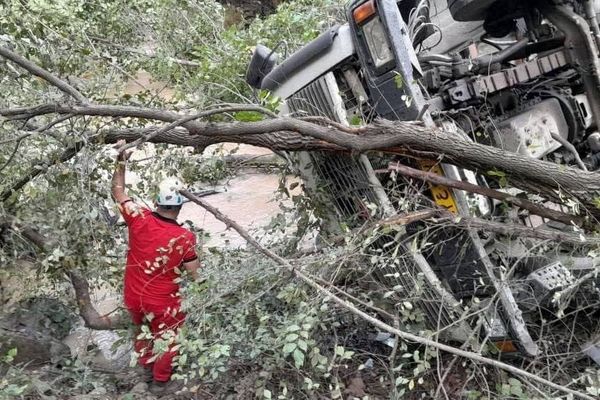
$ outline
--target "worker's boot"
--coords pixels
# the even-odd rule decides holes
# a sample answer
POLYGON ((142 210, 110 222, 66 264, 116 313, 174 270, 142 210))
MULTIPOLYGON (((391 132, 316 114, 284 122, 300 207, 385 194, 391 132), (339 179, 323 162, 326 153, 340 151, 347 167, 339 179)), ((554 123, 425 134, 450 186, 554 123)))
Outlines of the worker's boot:
POLYGON ((149 386, 149 392, 157 396, 163 396, 168 394, 172 394, 182 389, 183 385, 183 381, 169 381, 165 382, 153 381, 149 386))

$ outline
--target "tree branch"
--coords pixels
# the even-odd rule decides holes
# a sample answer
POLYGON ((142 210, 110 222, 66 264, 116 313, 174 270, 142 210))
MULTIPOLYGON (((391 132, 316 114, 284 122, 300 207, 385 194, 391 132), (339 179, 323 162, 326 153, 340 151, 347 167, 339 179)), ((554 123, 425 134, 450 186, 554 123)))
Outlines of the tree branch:
MULTIPOLYGON (((77 303, 80 314, 84 321, 86 327, 97 330, 106 330, 123 329, 128 326, 127 319, 120 315, 109 317, 104 315, 100 315, 93 305, 91 299, 89 285, 86 279, 78 269, 70 269, 66 272, 70 279, 74 289, 77 303)), ((0 225, 7 224, 18 231, 27 239, 43 251, 49 251, 52 247, 53 243, 49 238, 41 234, 35 229, 24 224, 19 223, 15 217, 7 215, 0 216, 0 225)))
POLYGON ((452 219, 453 224, 468 229, 474 229, 480 231, 488 231, 498 233, 503 235, 512 236, 528 237, 543 240, 550 240, 559 243, 564 243, 572 245, 581 246, 592 247, 600 245, 600 238, 587 236, 544 228, 533 228, 517 224, 497 222, 498 221, 491 221, 479 218, 463 217, 458 219, 454 216, 452 219))
POLYGON ((77 269, 72 269, 67 272, 75 292, 79 312, 84 321, 87 328, 98 330, 106 330, 125 329, 129 324, 127 320, 121 315, 111 317, 104 315, 100 315, 92 303, 87 279, 77 269))
POLYGON ((13 62, 34 75, 43 79, 63 92, 69 95, 75 99, 80 103, 84 104, 88 103, 87 98, 80 93, 77 89, 62 80, 51 73, 5 47, 0 46, 0 56, 1 56, 13 62))
MULTIPOLYGON (((303 150, 308 151, 314 150, 337 151, 345 150, 342 147, 330 144, 326 142, 301 135, 295 132, 286 131, 269 134, 243 135, 219 136, 209 136, 211 137, 190 134, 188 130, 184 128, 174 128, 174 129, 149 138, 147 142, 156 143, 164 143, 185 146, 192 146, 198 148, 204 148, 210 145, 228 142, 253 145, 255 146, 268 148, 274 151, 299 151, 303 150)), ((161 128, 153 126, 143 129, 136 128, 122 129, 115 129, 102 132, 98 139, 106 143, 115 143, 120 139, 124 139, 128 142, 136 140, 149 132, 157 130, 161 128)))
MULTIPOLYGON (((444 161, 465 168, 483 173, 496 170, 504 170, 508 179, 517 187, 553 198, 559 197, 561 193, 572 196, 581 202, 587 210, 595 215, 600 215, 597 201, 600 196, 600 173, 588 172, 528 157, 489 146, 468 141, 458 134, 431 128, 415 122, 378 120, 367 126, 358 128, 352 133, 338 129, 334 124, 324 125, 287 117, 280 118, 253 122, 202 122, 195 120, 181 123, 191 134, 220 141, 231 141, 256 135, 280 135, 285 132, 292 132, 321 142, 329 149, 333 146, 350 151, 382 150, 388 152, 405 152, 405 150, 443 154, 444 161)), ((51 113, 111 117, 128 117, 159 120, 166 122, 175 122, 190 117, 174 112, 141 107, 102 105, 47 104, 42 106, 0 110, 0 115, 15 119, 25 119, 51 113)))
POLYGON ((493 189, 472 184, 468 182, 451 179, 432 172, 419 170, 397 163, 393 163, 388 166, 388 170, 393 170, 405 176, 426 181, 437 185, 441 185, 483 195, 487 197, 499 200, 504 201, 527 210, 533 214, 569 225, 575 223, 582 225, 584 222, 583 218, 551 209, 537 204, 528 200, 519 198, 493 189))
POLYGON ((159 135, 167 132, 188 122, 214 115, 232 112, 237 112, 248 111, 257 112, 276 118, 276 114, 262 107, 254 105, 245 105, 233 105, 216 109, 203 111, 198 113, 180 118, 155 131, 151 131, 143 136, 130 143, 129 143, 116 150, 120 153, 124 151, 137 146, 159 135))
POLYGON ((227 226, 231 227, 261 253, 292 272, 298 278, 345 309, 381 329, 405 340, 423 345, 430 346, 452 354, 501 369, 518 376, 532 380, 557 390, 588 400, 594 399, 583 393, 552 382, 536 375, 506 363, 485 357, 479 354, 454 347, 426 338, 402 331, 387 324, 358 309, 354 304, 339 297, 319 284, 313 279, 292 266, 289 262, 261 245, 245 230, 238 224, 223 214, 219 210, 187 191, 183 190, 181 194, 193 202, 204 208, 227 226))
MULTIPOLYGON (((122 51, 142 55, 149 58, 156 58, 160 55, 154 51, 150 50, 143 50, 127 46, 112 42, 107 39, 99 37, 93 36, 89 37, 94 40, 104 44, 118 49, 122 51)), ((186 66, 198 67, 202 64, 193 61, 166 56, 161 56, 161 58, 174 63, 186 66)))
POLYGON ((37 163, 30 167, 30 169, 18 180, 8 188, 3 191, 0 195, 0 202, 5 202, 16 192, 33 179, 47 170, 50 166, 62 163, 74 157, 85 145, 85 141, 78 141, 70 146, 62 152, 53 154, 46 160, 37 163))
MULTIPOLYGON (((251 135, 279 133, 289 131, 306 136, 349 150, 364 152, 370 150, 398 151, 398 146, 408 148, 412 151, 430 152, 444 155, 445 162, 483 173, 495 170, 503 170, 512 183, 521 188, 555 197, 561 192, 576 197, 591 211, 599 212, 595 201, 600 194, 600 174, 596 172, 588 172, 528 157, 489 146, 468 141, 458 134, 430 128, 416 122, 379 120, 367 126, 356 129, 356 134, 345 132, 332 125, 326 126, 286 117, 271 120, 252 122, 210 123, 191 121, 181 124, 192 134, 208 137, 235 138, 251 135)), ((148 108, 127 106, 46 104, 41 106, 0 110, 0 115, 14 119, 26 119, 34 116, 52 113, 110 117, 129 117, 160 120, 166 122, 174 122, 187 116, 168 111, 148 108)))
POLYGON ((377 223, 377 225, 384 226, 404 225, 418 221, 427 220, 436 224, 449 222, 453 225, 467 229, 472 229, 480 231, 488 231, 509 236, 529 237, 534 239, 547 240, 579 246, 592 247, 600 245, 600 237, 592 237, 540 227, 533 228, 517 224, 494 221, 473 217, 457 216, 441 209, 427 209, 388 218, 377 223))
POLYGON ((21 223, 15 217, 8 215, 0 216, 0 226, 4 225, 10 227, 13 231, 17 232, 36 246, 42 250, 47 250, 49 240, 45 236, 41 234, 36 230, 29 226, 21 223))

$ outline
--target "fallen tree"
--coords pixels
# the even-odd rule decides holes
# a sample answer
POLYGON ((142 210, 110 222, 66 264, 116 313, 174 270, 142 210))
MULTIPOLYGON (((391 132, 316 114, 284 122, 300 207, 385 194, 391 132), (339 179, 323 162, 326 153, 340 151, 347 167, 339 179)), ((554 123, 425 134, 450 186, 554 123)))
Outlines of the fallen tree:
MULTIPOLYGON (((0 47, 0 55, 49 83, 75 101, 0 109, 0 115, 11 121, 23 121, 36 135, 52 129, 56 122, 78 117, 127 118, 167 122, 162 126, 149 125, 143 128, 111 129, 83 133, 84 139, 75 142, 61 152, 31 166, 29 170, 0 194, 0 201, 5 202, 32 180, 52 166, 70 160, 88 143, 113 143, 124 138, 128 143, 120 151, 149 142, 191 146, 202 149, 211 144, 226 142, 246 143, 280 151, 312 150, 357 152, 380 151, 433 158, 485 174, 490 171, 501 171, 512 184, 534 194, 542 195, 554 200, 569 196, 579 201, 591 217, 596 216, 600 211, 598 204, 600 197, 600 173, 583 171, 523 156, 469 141, 459 134, 426 127, 421 122, 377 120, 364 127, 348 127, 320 117, 294 118, 277 115, 271 111, 256 105, 223 105, 193 114, 184 114, 162 109, 130 106, 95 104, 70 84, 5 47, 0 47), (252 122, 202 121, 218 115, 230 115, 237 112, 251 112, 263 115, 263 120, 252 122), (32 123, 38 116, 57 115, 56 119, 41 127, 32 123)), ((415 170, 399 164, 390 168, 408 177, 423 179, 499 199, 527 209, 533 213, 565 223, 584 224, 584 217, 571 215, 549 209, 529 201, 467 183, 454 181, 434 174, 415 170)), ((82 280, 76 273, 71 275, 74 285, 85 298, 87 290, 82 280)), ((508 232, 508 228, 490 223, 486 227, 501 232, 508 232)), ((480 221, 472 220, 470 226, 475 229, 486 229, 480 221)), ((536 233, 538 238, 547 238, 549 233, 536 233)), ((89 324, 102 326, 102 321, 89 324)), ((575 240, 564 235, 570 243, 575 240)), ((34 133, 25 133, 23 139, 34 133)), ((533 234, 522 229, 523 234, 533 234)))
MULTIPOLYGON (((555 200, 567 196, 578 200, 585 210, 594 217, 600 214, 600 173, 584 171, 531 158, 469 141, 462 135, 428 127, 419 122, 377 120, 365 127, 346 127, 337 123, 319 118, 298 119, 284 116, 278 117, 268 110, 252 105, 227 105, 193 114, 183 114, 166 110, 130 106, 93 104, 75 88, 54 75, 6 48, 0 48, 0 54, 35 75, 45 80, 75 100, 74 104, 66 102, 0 109, 0 115, 12 121, 29 121, 41 116, 53 115, 76 117, 132 118, 168 122, 163 127, 149 126, 141 129, 113 130, 85 136, 95 141, 102 140, 109 142, 126 139, 138 145, 146 141, 194 146, 200 148, 216 143, 231 142, 252 144, 278 151, 317 150, 339 150, 357 152, 379 151, 394 152, 403 154, 412 152, 484 174, 500 171, 512 185, 555 200), (235 113, 241 111, 250 111, 263 114, 268 119, 252 122, 226 122, 200 121, 218 114, 235 113)), ((15 187, 0 196, 4 202, 15 187)), ((70 153, 60 156, 60 163, 69 159, 70 153)), ((17 188, 30 178, 26 176, 18 181, 17 188)))
MULTIPOLYGON (((291 118, 277 115, 259 106, 226 104, 194 113, 184 113, 147 107, 94 104, 74 87, 4 48, 0 54, 53 85, 73 99, 30 107, 11 107, 0 110, 0 114, 9 121, 21 123, 29 130, 15 145, 33 134, 52 133, 55 121, 102 119, 125 121, 136 118, 136 125, 144 124, 142 128, 86 130, 87 123, 72 131, 61 131, 67 135, 76 131, 80 139, 35 163, 0 193, 0 202, 18 198, 20 191, 30 182, 53 166, 71 160, 88 144, 114 143, 120 139, 126 139, 130 148, 148 142, 192 146, 200 151, 210 144, 229 142, 252 144, 276 151, 318 150, 351 153, 361 153, 373 151, 416 156, 451 163, 483 174, 501 171, 512 185, 553 200, 570 197, 579 201, 590 215, 579 216, 548 209, 527 199, 516 198, 474 185, 469 186, 424 173, 404 168, 395 169, 404 176, 442 184, 495 198, 563 223, 586 224, 585 218, 597 215, 600 192, 600 174, 582 171, 528 158, 472 142, 457 134, 428 128, 420 123, 376 120, 368 126, 351 128, 320 118, 291 118), (261 114, 264 119, 254 122, 228 122, 234 112, 251 112, 261 114), (54 121, 40 127, 35 123, 39 117, 53 117, 54 121), (148 121, 165 122, 159 126, 148 121)), ((299 279, 349 311, 379 328, 407 340, 432 347, 494 366, 582 398, 590 397, 509 365, 423 337, 412 335, 375 318, 320 285, 317 280, 297 269, 285 259, 259 245, 238 225, 188 193, 193 201, 208 209, 219 219, 235 229, 261 252, 289 270, 299 279)), ((538 239, 580 244, 581 236, 547 230, 535 230, 524 227, 476 219, 456 219, 447 215, 440 215, 435 211, 426 218, 435 223, 453 224, 471 230, 496 232, 501 234, 527 236, 538 239)), ((123 326, 118 318, 100 315, 92 303, 87 279, 80 270, 64 267, 73 286, 80 313, 87 326, 93 329, 113 329, 123 326)), ((29 239, 48 251, 52 243, 23 222, 7 216, 6 223, 13 229, 19 230, 29 239)), ((583 237, 590 246, 598 245, 598 237, 583 237)))
MULTIPOLYGON (((254 122, 202 122, 185 115, 169 111, 128 106, 94 105, 45 104, 37 106, 0 109, 0 115, 12 120, 25 120, 49 114, 122 118, 139 118, 173 123, 179 121, 188 133, 176 132, 161 136, 177 126, 169 124, 169 129, 153 128, 125 132, 129 139, 142 139, 146 136, 154 142, 170 142, 196 146, 203 142, 193 139, 196 135, 209 143, 232 142, 260 145, 273 150, 325 150, 340 149, 357 152, 380 151, 404 153, 414 151, 428 153, 442 161, 485 174, 491 171, 502 171, 510 183, 529 191, 556 199, 560 193, 577 199, 593 214, 599 213, 598 202, 600 195, 600 173, 585 171, 523 156, 515 153, 465 140, 462 135, 426 127, 419 122, 377 120, 369 125, 357 128, 347 128, 333 122, 314 122, 285 116, 254 122), (313 138, 303 144, 307 147, 297 146, 302 142, 299 137, 313 138), (261 135, 258 140, 246 139, 255 135, 261 135)), ((197 119, 210 115, 230 112, 228 107, 207 112, 199 113, 197 119)), ((113 132, 109 134, 110 141, 124 139, 125 135, 113 132)), ((248 107, 249 111, 256 111, 255 107, 248 107)), ((233 110, 245 110, 242 106, 233 110)))

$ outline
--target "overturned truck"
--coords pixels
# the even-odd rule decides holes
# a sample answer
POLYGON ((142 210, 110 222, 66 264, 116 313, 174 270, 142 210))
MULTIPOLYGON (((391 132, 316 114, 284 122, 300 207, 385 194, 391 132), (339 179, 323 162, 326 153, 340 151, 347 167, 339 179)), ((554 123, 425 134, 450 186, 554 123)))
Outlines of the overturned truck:
MULTIPOLYGON (((280 113, 297 116, 319 116, 347 125, 366 124, 378 117, 390 120, 422 120, 426 125, 460 133, 467 139, 537 158, 590 170, 600 169, 600 58, 599 1, 471 0, 355 0, 346 7, 347 24, 331 28, 278 65, 275 52, 258 44, 248 69, 247 80, 252 87, 270 91, 284 100, 280 113)), ((594 258, 576 249, 549 249, 544 253, 530 251, 533 243, 449 227, 423 232, 418 224, 409 224, 400 240, 402 260, 373 271, 377 278, 392 284, 401 297, 412 298, 423 313, 423 326, 451 340, 465 341, 474 336, 493 344, 504 355, 535 356, 539 351, 539 312, 556 312, 555 295, 597 266, 594 258), (462 305, 477 303, 481 312, 478 320, 464 318, 462 305), (410 236, 433 245, 410 248, 410 236), (513 278, 508 285, 505 278, 510 274, 513 278)), ((459 215, 518 220, 521 224, 562 230, 569 229, 523 213, 512 214, 492 199, 437 185, 422 187, 407 210, 406 197, 420 189, 392 173, 395 161, 452 178, 511 192, 500 182, 448 164, 383 153, 357 156, 343 153, 314 152, 295 155, 299 169, 313 190, 323 192, 333 206, 334 220, 356 225, 370 217, 382 218, 419 207, 441 207, 459 215)), ((576 301, 589 307, 599 300, 593 280, 589 285, 580 285, 576 301)), ((371 246, 380 253, 387 250, 391 241, 398 242, 398 237, 380 237, 371 246)))

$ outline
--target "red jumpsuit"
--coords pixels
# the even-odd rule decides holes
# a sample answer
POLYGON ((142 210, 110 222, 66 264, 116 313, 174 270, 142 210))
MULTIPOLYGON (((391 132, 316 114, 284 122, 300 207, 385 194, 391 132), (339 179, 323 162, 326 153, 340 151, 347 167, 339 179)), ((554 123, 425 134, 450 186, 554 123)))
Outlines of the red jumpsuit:
MULTIPOLYGON (((162 216, 127 200, 121 204, 121 210, 129 230, 129 246, 124 284, 124 301, 135 325, 148 323, 154 338, 167 338, 177 334, 178 329, 184 322, 185 314, 180 311, 179 280, 183 262, 191 262, 197 258, 195 249, 196 239, 194 234, 181 226, 174 220, 162 216)), ((152 352, 153 340, 136 340, 134 347, 140 355, 139 362, 144 367, 152 369, 154 381, 167 382, 172 375, 172 362, 177 351, 170 350, 163 354, 155 357, 152 352)), ((174 342, 168 347, 172 349, 174 342)))

